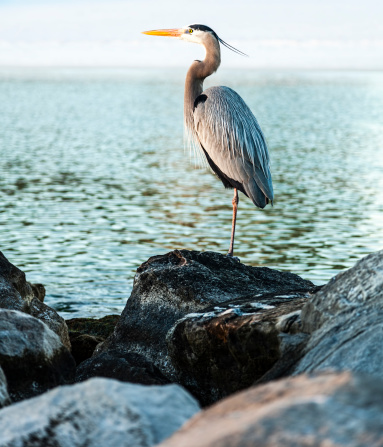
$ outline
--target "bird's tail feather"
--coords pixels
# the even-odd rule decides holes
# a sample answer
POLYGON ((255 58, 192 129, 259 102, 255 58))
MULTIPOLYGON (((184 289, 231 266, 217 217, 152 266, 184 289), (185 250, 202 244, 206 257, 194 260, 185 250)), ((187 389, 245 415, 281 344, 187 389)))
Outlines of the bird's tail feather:
POLYGON ((264 208, 267 204, 268 200, 264 193, 253 179, 251 179, 247 184, 243 185, 246 192, 248 196, 256 206, 260 208, 264 208))

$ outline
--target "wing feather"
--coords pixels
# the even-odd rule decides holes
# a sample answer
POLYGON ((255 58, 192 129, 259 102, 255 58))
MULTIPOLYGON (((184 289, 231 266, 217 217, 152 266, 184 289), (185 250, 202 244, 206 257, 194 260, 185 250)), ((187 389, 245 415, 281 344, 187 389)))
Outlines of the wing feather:
POLYGON ((202 92, 207 98, 196 106, 193 113, 195 137, 220 171, 236 182, 243 184, 245 192, 257 206, 263 207, 269 201, 273 202, 273 191, 269 156, 264 136, 256 119, 250 109, 239 95, 233 90, 227 87, 213 87, 202 92))

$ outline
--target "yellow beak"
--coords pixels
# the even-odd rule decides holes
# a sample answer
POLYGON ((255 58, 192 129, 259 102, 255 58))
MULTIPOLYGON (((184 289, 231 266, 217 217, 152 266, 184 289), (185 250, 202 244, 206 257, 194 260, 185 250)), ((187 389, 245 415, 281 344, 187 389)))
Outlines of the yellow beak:
POLYGON ((156 30, 146 31, 142 32, 142 34, 151 35, 162 36, 175 37, 179 37, 184 33, 184 29, 162 29, 160 30, 156 30))

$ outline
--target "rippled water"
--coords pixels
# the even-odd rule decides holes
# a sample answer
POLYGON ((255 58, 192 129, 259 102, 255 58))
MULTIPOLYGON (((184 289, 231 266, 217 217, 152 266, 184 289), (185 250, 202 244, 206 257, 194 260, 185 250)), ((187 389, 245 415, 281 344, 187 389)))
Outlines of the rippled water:
MULTIPOLYGON (((65 316, 98 316, 121 311, 130 292, 135 269, 150 256, 181 248, 227 252, 230 236, 232 191, 224 189, 220 181, 204 169, 196 168, 183 148, 182 123, 184 70, 4 70, 0 71, 0 248, 8 258, 26 272, 29 281, 45 283, 47 290, 46 302, 65 316)), ((321 284, 366 254, 383 247, 383 72, 271 72, 222 70, 205 85, 225 84, 236 89, 254 111, 268 139, 276 199, 274 207, 260 211, 244 196, 240 195, 235 254, 245 263, 273 267, 294 272, 321 284)))

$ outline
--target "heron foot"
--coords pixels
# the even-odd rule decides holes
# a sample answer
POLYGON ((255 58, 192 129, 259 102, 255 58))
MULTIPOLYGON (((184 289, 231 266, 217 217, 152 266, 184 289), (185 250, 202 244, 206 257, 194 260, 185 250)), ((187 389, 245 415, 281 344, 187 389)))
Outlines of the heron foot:
POLYGON ((238 257, 233 256, 233 255, 229 253, 225 256, 229 257, 235 261, 239 263, 240 263, 240 258, 238 257))

